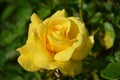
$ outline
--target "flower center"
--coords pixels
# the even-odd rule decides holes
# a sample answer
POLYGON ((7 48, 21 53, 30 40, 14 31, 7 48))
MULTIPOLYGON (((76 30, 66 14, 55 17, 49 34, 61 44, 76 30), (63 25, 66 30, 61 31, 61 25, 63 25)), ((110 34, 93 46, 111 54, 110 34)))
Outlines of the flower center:
POLYGON ((76 28, 76 26, 72 21, 62 17, 58 17, 60 18, 55 18, 51 20, 50 21, 48 24, 47 32, 46 37, 46 47, 50 54, 53 55, 54 55, 59 52, 72 46, 72 44, 76 41, 76 37, 78 33, 78 28, 76 28))

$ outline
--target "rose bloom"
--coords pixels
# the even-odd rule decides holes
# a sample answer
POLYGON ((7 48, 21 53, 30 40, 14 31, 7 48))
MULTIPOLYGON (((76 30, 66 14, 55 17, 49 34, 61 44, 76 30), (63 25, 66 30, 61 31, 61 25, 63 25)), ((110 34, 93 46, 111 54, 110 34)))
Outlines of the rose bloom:
POLYGON ((65 14, 65 10, 63 9, 64 10, 59 10, 50 17, 44 20, 41 20, 34 12, 31 17, 31 22, 29 26, 28 38, 26 43, 24 46, 17 49, 20 53, 20 55, 18 59, 19 64, 26 70, 29 71, 41 71, 39 70, 44 69, 51 70, 58 69, 64 74, 73 76, 79 74, 82 70, 82 65, 81 60, 82 60, 87 56, 91 49, 93 45, 94 41, 93 36, 89 36, 88 32, 83 22, 83 21, 76 17, 66 17, 65 14))

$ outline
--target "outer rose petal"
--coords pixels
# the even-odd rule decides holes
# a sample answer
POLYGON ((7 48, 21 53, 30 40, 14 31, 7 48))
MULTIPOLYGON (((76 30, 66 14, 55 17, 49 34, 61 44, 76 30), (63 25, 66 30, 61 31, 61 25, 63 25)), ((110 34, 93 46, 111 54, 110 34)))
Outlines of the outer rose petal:
POLYGON ((36 71, 40 69, 40 68, 35 65, 34 62, 33 54, 31 54, 30 55, 29 50, 27 46, 24 46, 18 49, 20 52, 21 53, 22 53, 18 59, 19 64, 21 64, 21 65, 25 70, 30 71, 36 71))
POLYGON ((59 10, 52 15, 51 17, 64 17, 65 15, 65 10, 63 9, 64 10, 59 10))
POLYGON ((18 61, 22 66, 23 67, 27 70, 32 71, 31 66, 36 66, 35 69, 36 67, 48 69, 51 68, 46 64, 53 60, 52 56, 51 56, 43 46, 41 42, 39 42, 39 38, 36 33, 35 35, 33 35, 31 39, 33 40, 31 42, 28 38, 27 44, 25 46, 27 47, 22 47, 18 49, 21 53, 20 58, 19 60, 18 58, 18 61), (26 62, 26 66, 25 64, 26 62))
POLYGON ((31 17, 31 22, 36 24, 36 25, 42 22, 42 21, 37 14, 33 13, 31 17))
POLYGON ((85 58, 88 54, 92 47, 94 43, 94 39, 93 38, 95 37, 91 36, 87 39, 87 40, 86 44, 79 50, 77 50, 73 53, 72 58, 74 60, 81 60, 85 58))
MULTIPOLYGON (((22 47, 18 49, 17 49, 21 54, 19 58, 18 59, 19 64, 21 64, 23 68, 29 71, 35 71, 39 69, 41 69, 35 65, 34 62, 33 53, 32 55, 29 48, 31 48, 26 45, 22 47)), ((31 43, 32 41, 33 39, 34 41, 33 36, 35 35, 32 33, 38 29, 38 25, 41 23, 41 19, 34 13, 31 17, 31 19, 32 23, 30 24, 29 31, 28 36, 29 34, 28 38, 27 43, 31 43)))
POLYGON ((32 23, 30 24, 28 38, 26 45, 25 46, 27 47, 22 47, 17 50, 21 52, 20 59, 19 57, 18 61, 25 69, 30 71, 31 68, 31 71, 34 71, 31 66, 35 66, 35 68, 37 67, 41 68, 45 68, 47 69, 52 68, 46 64, 54 59, 53 58, 46 49, 45 42, 45 37, 46 31, 45 33, 46 28, 42 23, 38 23, 40 22, 38 17, 35 15, 34 14, 31 18, 31 19, 32 23), (37 20, 36 22, 32 21, 33 20, 37 20), (30 56, 30 58, 26 57, 28 56, 30 56), (28 60, 28 64, 27 62, 28 60), (26 62, 26 66, 25 64, 26 62), (42 34, 44 35, 41 35, 42 34), (26 58, 26 61, 25 59, 26 58))
POLYGON ((46 32, 46 27, 42 24, 42 20, 38 17, 40 16, 37 16, 34 12, 31 17, 31 22, 32 22, 29 27, 28 39, 27 42, 30 41, 28 42, 32 42, 32 37, 33 39, 34 32, 38 33, 38 35, 40 39, 40 40, 42 43, 42 45, 43 43, 45 47, 45 40, 46 42, 45 38, 46 32), (44 35, 41 35, 42 34, 44 35))
POLYGON ((75 61, 72 60, 68 61, 58 61, 55 63, 59 66, 58 67, 62 73, 73 76, 79 74, 82 70, 82 65, 81 61, 75 61))

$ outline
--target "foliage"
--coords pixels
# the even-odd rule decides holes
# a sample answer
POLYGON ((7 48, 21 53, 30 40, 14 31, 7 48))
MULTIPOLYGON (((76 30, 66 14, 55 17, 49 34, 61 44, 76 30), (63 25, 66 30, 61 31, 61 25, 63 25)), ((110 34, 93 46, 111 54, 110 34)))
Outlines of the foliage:
POLYGON ((24 44, 27 38, 28 25, 30 21, 30 17, 32 13, 36 13, 43 19, 47 18, 59 9, 66 9, 68 16, 73 16, 80 17, 84 20, 86 27, 87 27, 90 34, 95 36, 95 42, 94 46, 92 50, 87 58, 83 60, 83 72, 80 74, 74 77, 67 76, 62 74, 61 79, 64 80, 68 79, 71 80, 85 80, 83 79, 92 80, 97 80, 116 79, 120 79, 120 1, 118 0, 82 0, 82 4, 81 5, 81 0, 0 0, 0 80, 49 80, 53 80, 57 77, 54 76, 55 71, 49 71, 43 70, 43 72, 27 72, 23 70, 20 66, 17 61, 19 54, 16 50, 16 49, 24 44), (82 17, 81 17, 81 13, 82 13, 82 17))
POLYGON ((109 79, 120 79, 120 63, 110 63, 106 68, 101 71, 101 76, 106 78, 109 79))

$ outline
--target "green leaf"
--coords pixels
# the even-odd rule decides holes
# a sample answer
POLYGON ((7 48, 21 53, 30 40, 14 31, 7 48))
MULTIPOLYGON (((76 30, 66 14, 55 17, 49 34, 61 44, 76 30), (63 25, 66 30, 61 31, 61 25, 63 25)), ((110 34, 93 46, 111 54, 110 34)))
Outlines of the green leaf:
POLYGON ((110 79, 120 79, 120 63, 112 63, 108 64, 108 66, 106 68, 101 71, 101 75, 103 78, 110 79))
POLYGON ((111 48, 114 44, 115 36, 115 32, 112 24, 108 22, 105 22, 104 25, 105 34, 104 38, 104 42, 106 49, 107 49, 111 48))

